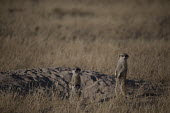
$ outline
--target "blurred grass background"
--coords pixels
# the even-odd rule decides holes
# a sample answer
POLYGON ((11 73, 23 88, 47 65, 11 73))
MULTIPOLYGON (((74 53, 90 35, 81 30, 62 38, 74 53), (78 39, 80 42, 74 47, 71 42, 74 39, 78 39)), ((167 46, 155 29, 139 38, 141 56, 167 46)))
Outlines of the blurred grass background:
POLYGON ((5 71, 7 70, 40 67, 51 67, 64 66, 69 67, 78 66, 84 69, 93 70, 108 74, 113 74, 118 58, 118 54, 124 52, 128 53, 130 57, 129 62, 129 77, 133 77, 158 80, 167 80, 169 72, 170 54, 169 56, 170 50, 169 42, 170 34, 170 15, 169 8, 170 2, 167 0, 120 0, 122 1, 114 0, 95 0, 91 1, 79 0, 33 0, 0 0, 0 14, 1 12, 0 21, 0 65, 1 63, 0 71, 5 71))

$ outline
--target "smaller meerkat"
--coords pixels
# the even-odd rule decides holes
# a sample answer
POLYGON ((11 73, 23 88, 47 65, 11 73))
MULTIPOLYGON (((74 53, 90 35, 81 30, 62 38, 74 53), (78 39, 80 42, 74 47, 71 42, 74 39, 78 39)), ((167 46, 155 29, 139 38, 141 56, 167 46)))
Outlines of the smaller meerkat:
POLYGON ((72 71, 73 74, 72 77, 70 84, 71 88, 70 97, 71 99, 75 97, 76 96, 78 96, 79 97, 81 93, 80 89, 81 85, 81 79, 80 75, 81 69, 77 67, 78 68, 76 68, 73 70, 72 71))
POLYGON ((127 60, 129 57, 129 55, 125 53, 123 53, 119 55, 119 58, 115 72, 116 80, 116 84, 115 91, 116 97, 119 97, 120 94, 124 96, 125 98, 126 94, 126 90, 125 83, 128 69, 127 60))

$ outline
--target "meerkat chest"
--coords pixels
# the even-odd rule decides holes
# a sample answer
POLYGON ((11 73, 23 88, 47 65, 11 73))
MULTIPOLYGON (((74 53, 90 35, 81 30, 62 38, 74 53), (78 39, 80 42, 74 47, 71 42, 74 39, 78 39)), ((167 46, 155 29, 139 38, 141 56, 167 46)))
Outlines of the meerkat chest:
POLYGON ((127 63, 128 62, 124 62, 124 64, 123 64, 126 68, 127 69, 128 68, 127 63))
POLYGON ((118 63, 119 66, 127 66, 127 62, 124 60, 119 60, 118 63))
POLYGON ((74 83, 75 84, 80 84, 80 76, 77 75, 73 76, 74 81, 73 79, 74 83))
POLYGON ((117 69, 117 70, 121 70, 123 67, 124 71, 127 71, 127 62, 123 60, 121 60, 118 62, 117 69))

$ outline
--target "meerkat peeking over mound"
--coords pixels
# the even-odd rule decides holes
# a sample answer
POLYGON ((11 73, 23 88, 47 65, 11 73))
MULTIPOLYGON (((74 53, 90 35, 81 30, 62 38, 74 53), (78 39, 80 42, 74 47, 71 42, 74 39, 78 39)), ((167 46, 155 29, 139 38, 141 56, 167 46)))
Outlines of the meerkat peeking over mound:
POLYGON ((80 78, 81 69, 78 67, 72 70, 73 75, 72 76, 72 78, 70 84, 71 89, 70 94, 70 100, 72 100, 77 97, 79 98, 81 94, 81 89, 80 91, 81 85, 81 76, 80 78))
POLYGON ((123 97, 121 96, 125 97, 126 95, 126 85, 125 81, 126 83, 126 78, 128 69, 127 60, 129 57, 129 55, 125 53, 123 53, 119 55, 119 58, 115 72, 116 80, 115 92, 116 98, 121 97, 119 96, 123 97))

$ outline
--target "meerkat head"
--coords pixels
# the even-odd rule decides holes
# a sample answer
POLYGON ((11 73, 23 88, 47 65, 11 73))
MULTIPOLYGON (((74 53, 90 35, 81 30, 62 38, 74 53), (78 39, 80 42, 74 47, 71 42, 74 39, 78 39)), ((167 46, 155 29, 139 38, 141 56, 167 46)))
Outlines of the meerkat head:
POLYGON ((129 57, 129 55, 125 53, 123 53, 119 55, 120 60, 121 59, 125 59, 126 61, 129 57))
POLYGON ((80 73, 81 71, 82 70, 78 67, 77 66, 74 70, 73 68, 73 72, 72 70, 73 74, 76 73, 80 73))

